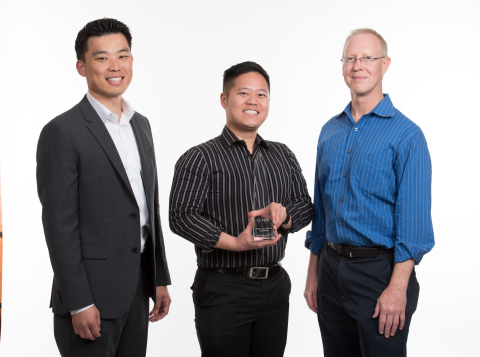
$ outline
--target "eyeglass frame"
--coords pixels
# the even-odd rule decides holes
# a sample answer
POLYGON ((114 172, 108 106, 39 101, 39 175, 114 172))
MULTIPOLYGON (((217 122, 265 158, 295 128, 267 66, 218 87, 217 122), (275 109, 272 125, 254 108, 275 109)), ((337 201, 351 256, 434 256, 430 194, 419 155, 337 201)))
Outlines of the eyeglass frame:
POLYGON ((344 62, 344 58, 345 59, 350 57, 343 57, 341 60, 342 63, 345 64, 353 64, 357 62, 357 60, 360 60, 361 63, 372 63, 377 59, 382 59, 388 57, 386 56, 375 58, 372 59, 374 60, 370 62, 366 62, 362 61, 362 58, 371 57, 369 56, 363 56, 359 58, 356 58, 355 56, 355 61, 353 62, 344 62))

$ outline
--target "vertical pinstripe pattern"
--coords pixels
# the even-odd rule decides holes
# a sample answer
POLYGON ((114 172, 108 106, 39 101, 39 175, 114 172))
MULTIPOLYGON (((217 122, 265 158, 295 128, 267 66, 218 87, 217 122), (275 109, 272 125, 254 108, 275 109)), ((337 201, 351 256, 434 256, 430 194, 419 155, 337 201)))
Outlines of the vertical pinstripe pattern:
POLYGON ((203 268, 268 266, 279 262, 284 256, 288 233, 298 231, 310 223, 313 215, 313 207, 300 166, 293 153, 283 144, 264 140, 257 134, 253 155, 250 154, 244 141, 240 141, 226 126, 221 135, 207 142, 192 148, 182 155, 176 164, 170 197, 169 222, 172 231, 195 244, 198 266, 203 268), (253 167, 253 159, 258 150, 265 159, 267 179, 271 189, 274 202, 281 203, 292 215, 293 224, 290 230, 278 229, 283 236, 275 246, 266 248, 241 252, 228 251, 214 248, 222 231, 236 237, 244 230, 248 223, 248 212, 252 211, 253 167))
POLYGON ((314 205, 315 209, 312 230, 308 232, 305 244, 314 254, 318 254, 326 240, 336 243, 348 244, 356 246, 382 246, 388 248, 395 248, 395 262, 401 262, 413 258, 418 265, 424 255, 434 247, 434 237, 431 216, 431 163, 426 141, 421 129, 394 107, 388 95, 372 111, 365 115, 355 124, 350 112, 351 103, 339 114, 326 123, 322 129, 318 142, 315 181, 314 205))

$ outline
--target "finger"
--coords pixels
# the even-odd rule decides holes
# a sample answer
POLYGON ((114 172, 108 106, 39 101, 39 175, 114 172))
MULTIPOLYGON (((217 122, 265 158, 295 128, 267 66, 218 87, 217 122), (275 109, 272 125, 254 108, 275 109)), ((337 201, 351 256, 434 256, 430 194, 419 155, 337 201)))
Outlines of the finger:
POLYGON ((397 331, 397 328, 399 324, 399 316, 397 315, 395 315, 393 319, 393 322, 390 334, 392 336, 394 336, 396 331, 397 331))
POLYGON ((157 302, 154 306, 149 314, 149 316, 155 315, 157 314, 159 310, 161 305, 160 300, 157 296, 157 302))
POLYGON ((380 314, 379 321, 379 333, 382 334, 384 333, 385 327, 386 318, 386 314, 380 314))
POLYGON ((101 336, 98 326, 95 321, 95 323, 94 324, 90 326, 90 331, 92 335, 94 338, 95 339, 101 336))
POLYGON ((317 311, 317 295, 316 290, 314 293, 313 291, 312 298, 313 296, 314 308, 315 308, 314 312, 317 313, 318 309, 317 311))
POLYGON ((101 326, 100 328, 101 324, 100 314, 98 311, 96 320, 97 324, 98 330, 101 331, 101 326))
POLYGON ((384 337, 389 338, 393 324, 393 316, 391 315, 387 315, 385 325, 384 337))
POLYGON ((312 312, 317 313, 316 303, 315 303, 313 294, 308 294, 307 297, 307 304, 311 311, 314 311, 312 312))
POLYGON ((88 328, 88 325, 81 330, 81 334, 80 336, 85 339, 94 340, 95 340, 95 338, 92 334, 90 330, 90 328, 88 328))
POLYGON ((399 330, 403 330, 405 322, 405 314, 404 312, 400 315, 399 326, 399 330))
POLYGON ((380 307, 379 309, 379 305, 378 301, 375 308, 374 315, 373 314, 372 318, 377 318, 379 315, 380 307))

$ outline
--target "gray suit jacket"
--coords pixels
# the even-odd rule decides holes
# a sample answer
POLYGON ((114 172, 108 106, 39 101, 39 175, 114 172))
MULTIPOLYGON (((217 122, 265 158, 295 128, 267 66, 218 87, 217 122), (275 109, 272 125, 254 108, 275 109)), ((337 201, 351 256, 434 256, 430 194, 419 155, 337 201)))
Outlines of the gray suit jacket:
MULTIPOLYGON (((54 313, 63 314, 93 304, 99 309, 102 318, 118 318, 127 312, 134 298, 140 270, 140 215, 137 203, 123 165, 114 143, 104 124, 85 96, 80 103, 51 121, 44 127, 40 135, 37 151, 37 188, 42 207, 42 220, 54 275, 51 304, 54 313)), ((136 112, 130 121, 135 136, 141 160, 143 181, 150 217, 151 234, 148 242, 150 255, 147 260, 151 273, 151 295, 155 302, 155 286, 170 285, 170 279, 166 258, 159 212, 157 170, 152 136, 148 119, 136 112)))

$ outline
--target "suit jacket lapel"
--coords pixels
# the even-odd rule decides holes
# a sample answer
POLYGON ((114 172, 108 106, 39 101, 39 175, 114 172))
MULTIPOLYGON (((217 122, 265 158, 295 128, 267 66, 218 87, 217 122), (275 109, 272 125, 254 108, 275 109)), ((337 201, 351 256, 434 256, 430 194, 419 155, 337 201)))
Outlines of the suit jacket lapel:
POLYGON ((136 141, 137 146, 139 153, 142 168, 141 170, 141 174, 146 195, 150 216, 153 217, 153 209, 152 194, 154 191, 154 180, 152 166, 149 160, 148 155, 148 151, 154 148, 147 144, 151 141, 149 140, 147 135, 141 126, 137 118, 136 112, 130 121, 136 141))
POLYGON ((83 114, 85 120, 88 121, 87 127, 91 132, 102 147, 104 151, 124 182, 130 192, 134 197, 134 194, 122 162, 114 143, 106 127, 94 109, 89 102, 86 95, 79 104, 79 106, 83 114))

